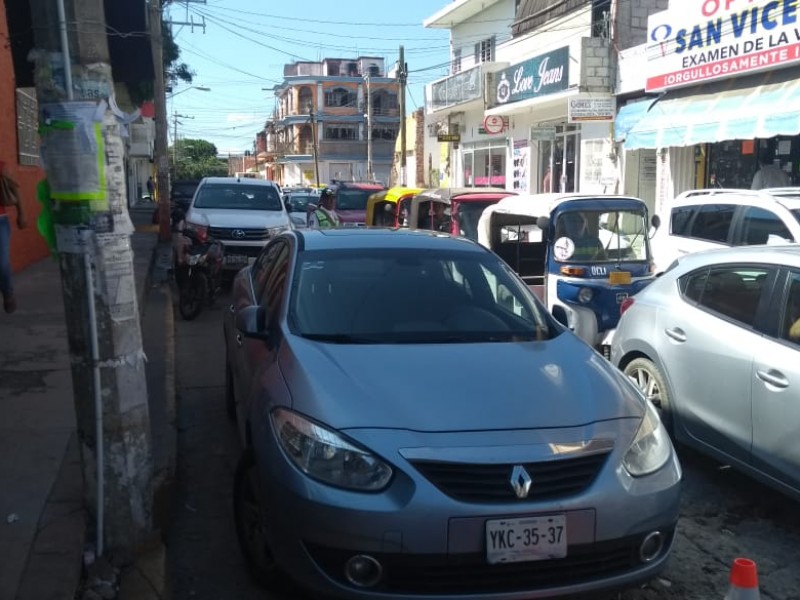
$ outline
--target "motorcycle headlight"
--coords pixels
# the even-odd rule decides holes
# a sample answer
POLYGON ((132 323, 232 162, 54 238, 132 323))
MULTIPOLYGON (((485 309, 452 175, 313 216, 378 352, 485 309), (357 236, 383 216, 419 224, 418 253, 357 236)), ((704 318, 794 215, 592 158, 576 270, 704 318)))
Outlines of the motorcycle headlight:
POLYGON ((585 287, 580 289, 578 295, 578 299, 581 303, 586 304, 592 300, 593 296, 593 289, 585 287))
POLYGON ((192 254, 188 256, 187 261, 190 266, 194 266, 198 264, 200 261, 201 255, 197 254, 192 254))
POLYGON ((316 424, 294 413, 284 409, 277 409, 271 414, 274 430, 282 447, 287 455, 298 468, 308 475, 330 485, 359 491, 372 492, 379 491, 387 486, 393 474, 392 468, 376 456, 364 449, 355 446, 333 431, 316 424))
POLYGON ((668 434, 662 424, 656 410, 650 402, 646 401, 646 412, 635 437, 630 447, 623 458, 623 465, 631 476, 638 477, 650 474, 661 468, 669 459, 672 449, 668 434))

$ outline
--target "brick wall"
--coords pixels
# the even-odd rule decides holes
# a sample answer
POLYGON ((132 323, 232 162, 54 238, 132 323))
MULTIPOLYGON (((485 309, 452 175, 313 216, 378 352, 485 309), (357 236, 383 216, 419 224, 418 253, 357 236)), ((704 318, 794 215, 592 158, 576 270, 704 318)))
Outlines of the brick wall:
MULTIPOLYGON (((41 206, 36 197, 36 186, 44 177, 44 171, 37 167, 23 166, 19 165, 17 150, 16 95, 16 87, 11 52, 7 43, 0 43, 0 141, 0 160, 5 162, 10 173, 20 186, 28 220, 28 227, 21 231, 16 228, 14 209, 8 209, 12 227, 11 254, 13 270, 16 272, 48 256, 49 251, 45 242, 38 232, 36 222, 41 206)), ((0 41, 10 39, 6 19, 5 0, 0 0, 0 41)))
POLYGON ((669 4, 668 0, 637 0, 617 3, 617 48, 622 50, 636 46, 645 42, 647 33, 647 20, 649 15, 667 9, 669 4))
POLYGON ((581 83, 587 92, 610 92, 612 88, 612 79, 610 45, 609 41, 601 38, 582 38, 581 83))

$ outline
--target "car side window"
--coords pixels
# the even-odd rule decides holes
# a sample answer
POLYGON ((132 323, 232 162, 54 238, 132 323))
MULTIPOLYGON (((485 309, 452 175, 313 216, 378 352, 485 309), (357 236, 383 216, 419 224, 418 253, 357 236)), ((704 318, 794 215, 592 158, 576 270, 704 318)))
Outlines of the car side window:
POLYGON ((701 300, 703 291, 705 287, 708 271, 704 270, 691 273, 682 277, 679 282, 680 290, 685 299, 698 304, 701 300))
POLYGON ((251 268, 251 276, 253 284, 254 298, 260 298, 267 280, 271 267, 281 249, 286 244, 282 241, 275 241, 267 246, 262 250, 251 268))
POLYGON ((691 222, 691 218, 696 210, 697 206, 680 206, 672 209, 671 214, 671 234, 677 236, 683 236, 685 237, 689 235, 689 226, 691 222))
POLYGON ((764 208, 750 206, 745 210, 743 219, 741 239, 740 244, 745 245, 788 242, 793 241, 791 233, 778 215, 764 208))
POLYGON ((290 250, 288 243, 280 242, 280 247, 274 260, 271 264, 267 275, 265 284, 259 297, 259 304, 266 307, 269 315, 275 315, 280 308, 288 274, 290 250))
POLYGON ((749 326, 754 325, 760 299, 769 274, 768 268, 727 266, 713 268, 708 271, 698 305, 749 326))
POLYGON ((789 289, 786 298, 786 305, 784 306, 781 333, 781 337, 799 346, 800 346, 800 272, 791 272, 790 277, 789 289))
POLYGON ((688 237, 706 240, 714 242, 727 243, 729 238, 729 233, 736 207, 735 205, 725 204, 707 204, 700 207, 691 225, 691 230, 688 237))

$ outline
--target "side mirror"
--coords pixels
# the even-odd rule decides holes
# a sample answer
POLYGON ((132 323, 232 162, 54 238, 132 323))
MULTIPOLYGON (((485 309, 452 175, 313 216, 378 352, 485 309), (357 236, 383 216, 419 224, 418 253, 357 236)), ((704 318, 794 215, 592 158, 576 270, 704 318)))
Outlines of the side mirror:
POLYGON ((267 318, 266 309, 262 306, 256 306, 250 305, 236 312, 236 328, 244 337, 248 338, 266 340, 270 337, 267 328, 267 318))
POLYGON ((661 224, 661 220, 659 215, 655 214, 654 214, 651 219, 651 223, 653 228, 657 229, 659 228, 661 224))
POLYGON ((570 329, 568 315, 566 310, 564 306, 559 305, 555 305, 552 310, 552 314, 555 319, 561 324, 570 329))
POLYGON ((549 230, 550 220, 548 216, 541 216, 537 218, 536 224, 538 228, 542 231, 542 237, 543 241, 549 240, 549 230))

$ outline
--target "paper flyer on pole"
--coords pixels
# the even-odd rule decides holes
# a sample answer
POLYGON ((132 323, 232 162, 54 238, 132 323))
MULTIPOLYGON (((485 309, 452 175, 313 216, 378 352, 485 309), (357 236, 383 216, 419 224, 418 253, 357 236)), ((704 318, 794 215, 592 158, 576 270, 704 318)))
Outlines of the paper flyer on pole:
MULTIPOLYGON (((52 199, 64 201, 102 201, 107 199, 105 166, 105 152, 102 131, 102 123, 98 119, 99 105, 92 101, 79 101, 77 102, 50 103, 41 106, 40 134, 42 142, 41 155, 44 166, 47 171, 52 199)), ((102 119, 102 111, 99 115, 102 119)))

